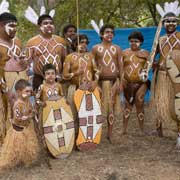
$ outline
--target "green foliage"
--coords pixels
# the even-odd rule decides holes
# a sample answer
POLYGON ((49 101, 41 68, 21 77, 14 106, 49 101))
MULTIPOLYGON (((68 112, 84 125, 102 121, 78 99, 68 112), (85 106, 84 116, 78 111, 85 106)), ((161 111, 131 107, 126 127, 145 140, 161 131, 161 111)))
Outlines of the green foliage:
MULTIPOLYGON (((156 2, 162 5, 168 0, 125 0, 127 1, 121 0, 79 0, 79 7, 78 5, 79 13, 79 29, 91 29, 90 20, 93 19, 97 22, 103 17, 104 23, 110 23, 117 27, 143 27, 157 25, 160 17, 157 13, 155 8, 156 2)), ((37 27, 29 22, 24 18, 24 11, 30 4, 37 12, 39 14, 38 10, 40 9, 38 6, 38 2, 43 2, 42 0, 9 0, 10 4, 10 8, 11 12, 17 16, 19 24, 18 29, 18 37, 25 43, 28 39, 37 34, 37 27)), ((64 25, 70 23, 77 25, 77 8, 76 4, 77 0, 43 0, 46 7, 49 11, 53 1, 53 5, 56 10, 56 14, 55 15, 54 20, 56 27, 56 33, 60 34, 64 25)))
POLYGON ((28 39, 35 35, 37 32, 37 27, 26 20, 24 16, 24 12, 25 10, 28 6, 28 1, 26 0, 9 0, 10 6, 10 12, 16 15, 16 16, 18 20, 18 26, 17 35, 21 40, 23 43, 24 44, 26 43, 28 39))

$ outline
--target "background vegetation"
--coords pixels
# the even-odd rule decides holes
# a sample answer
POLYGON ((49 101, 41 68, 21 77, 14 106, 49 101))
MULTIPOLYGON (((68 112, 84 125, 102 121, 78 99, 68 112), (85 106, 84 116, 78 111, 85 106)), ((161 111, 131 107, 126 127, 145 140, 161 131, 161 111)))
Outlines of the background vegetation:
MULTIPOLYGON (((79 27, 82 29, 91 29, 90 20, 93 19, 97 22, 103 17, 104 23, 110 23, 114 25, 118 28, 119 27, 123 28, 134 27, 142 27, 153 26, 157 25, 160 17, 156 11, 155 5, 158 3, 162 5, 168 0, 79 0, 79 20, 80 18, 79 27)), ((25 42, 31 37, 37 33, 37 28, 25 19, 23 15, 25 10, 29 5, 33 7, 38 14, 42 5, 45 5, 47 10, 48 11, 55 7, 56 13, 54 18, 56 27, 56 33, 60 34, 64 25, 68 23, 72 23, 76 25, 77 24, 76 0, 9 0, 10 4, 10 8, 11 12, 15 14, 19 20, 18 33, 19 38, 24 42, 25 42)))

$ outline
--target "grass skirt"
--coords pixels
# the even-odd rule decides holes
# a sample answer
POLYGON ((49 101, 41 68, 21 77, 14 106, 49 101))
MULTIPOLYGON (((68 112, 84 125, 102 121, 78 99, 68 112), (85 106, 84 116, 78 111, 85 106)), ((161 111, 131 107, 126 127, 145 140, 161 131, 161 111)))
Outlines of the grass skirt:
POLYGON ((17 165, 23 164, 27 166, 31 164, 37 159, 39 151, 39 147, 38 140, 36 134, 34 130, 33 124, 32 122, 29 126, 22 131, 18 131, 14 130, 12 126, 10 128, 7 133, 2 149, 0 157, 0 169, 5 169, 14 167, 17 165))
POLYGON ((172 119, 172 115, 173 99, 174 101, 173 94, 174 94, 171 81, 169 77, 165 71, 156 71, 153 78, 151 92, 152 92, 151 101, 151 108, 152 106, 155 112, 155 117, 157 121, 157 127, 159 127, 160 123, 164 122, 165 121, 170 120, 172 119))
POLYGON ((6 133, 6 113, 5 104, 4 100, 5 100, 1 92, 0 93, 0 146, 1 146, 4 140, 6 133))
POLYGON ((113 113, 117 119, 118 118, 119 118, 121 112, 120 97, 119 93, 118 92, 115 96, 115 102, 114 102, 115 104, 113 105, 112 95, 112 91, 113 85, 111 81, 103 81, 101 82, 102 94, 102 112, 103 116, 105 116, 107 118, 109 114, 113 112, 113 113))

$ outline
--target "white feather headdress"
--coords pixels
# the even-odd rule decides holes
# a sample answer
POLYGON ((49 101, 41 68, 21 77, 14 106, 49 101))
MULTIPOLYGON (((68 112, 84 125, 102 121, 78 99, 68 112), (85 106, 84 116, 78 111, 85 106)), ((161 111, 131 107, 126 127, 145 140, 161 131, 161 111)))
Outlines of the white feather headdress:
POLYGON ((103 24, 103 19, 100 19, 99 26, 97 24, 94 20, 91 20, 90 22, 92 26, 97 33, 98 34, 100 34, 100 28, 103 26, 104 22, 103 24))
POLYGON ((9 9, 9 2, 5 0, 1 0, 3 1, 0 3, 0 14, 4 13, 5 12, 10 12, 9 9))
MULTIPOLYGON (((44 14, 46 14, 46 10, 44 6, 41 7, 39 16, 38 15, 32 7, 28 6, 29 7, 25 10, 25 14, 24 15, 27 20, 36 25, 37 25, 37 22, 39 17, 40 16, 44 14)), ((49 13, 49 15, 53 18, 55 14, 55 10, 53 8, 49 13)))
POLYGON ((180 13, 180 7, 178 7, 179 3, 178 0, 176 0, 176 1, 168 3, 169 2, 165 2, 164 5, 164 9, 158 4, 156 4, 156 8, 158 12, 161 16, 163 18, 166 14, 171 12, 172 13, 176 15, 178 17, 180 13))

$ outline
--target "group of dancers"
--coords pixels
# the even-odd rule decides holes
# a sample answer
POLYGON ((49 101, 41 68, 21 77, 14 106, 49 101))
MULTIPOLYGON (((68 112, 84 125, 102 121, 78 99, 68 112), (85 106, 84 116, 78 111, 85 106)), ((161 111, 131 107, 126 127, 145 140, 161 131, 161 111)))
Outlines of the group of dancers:
POLYGON ((135 105, 141 134, 144 134, 143 123, 144 125, 144 97, 148 88, 151 89, 154 106, 156 110, 156 120, 157 134, 163 137, 162 122, 173 118, 177 122, 178 131, 177 146, 180 146, 180 80, 179 71, 180 65, 179 61, 180 53, 180 33, 176 31, 177 24, 180 11, 178 7, 178 1, 171 3, 165 3, 164 9, 158 5, 157 9, 161 16, 161 23, 165 28, 166 34, 160 38, 156 36, 154 41, 157 42, 156 48, 149 52, 141 48, 144 38, 141 32, 137 31, 133 31, 128 37, 130 47, 122 51, 120 47, 112 43, 114 35, 114 26, 109 24, 102 25, 99 30, 99 36, 102 42, 94 46, 91 52, 87 52, 89 40, 87 36, 83 34, 76 34, 77 30, 75 25, 70 24, 63 28, 63 37, 54 34, 55 28, 52 15, 53 13, 40 15, 35 23, 39 29, 39 34, 29 40, 23 49, 20 40, 16 37, 17 19, 13 14, 6 12, 0 14, 0 76, 1 80, 0 87, 0 137, 1 143, 0 164, 0 168, 10 168, 22 163, 29 165, 37 159, 40 152, 40 148, 36 132, 35 133, 34 122, 41 122, 40 109, 46 106, 46 101, 57 96, 64 96, 72 111, 75 124, 75 132, 78 133, 77 112, 74 102, 74 92, 83 85, 86 84, 86 88, 89 92, 93 92, 97 86, 101 94, 101 104, 103 117, 107 120, 108 128, 107 138, 112 142, 113 122, 123 114, 123 134, 127 134, 128 121, 133 107, 135 105), (142 78, 142 72, 148 73, 147 68, 153 66, 154 75, 151 85, 149 81, 142 78), (154 52, 161 55, 158 61, 149 59, 154 52), (120 93, 123 92, 124 98, 124 105, 121 113, 120 100, 120 93), (32 67, 33 71, 32 84, 30 82, 30 74, 27 74, 32 67), (35 96, 35 102, 32 106, 30 96, 35 96))

